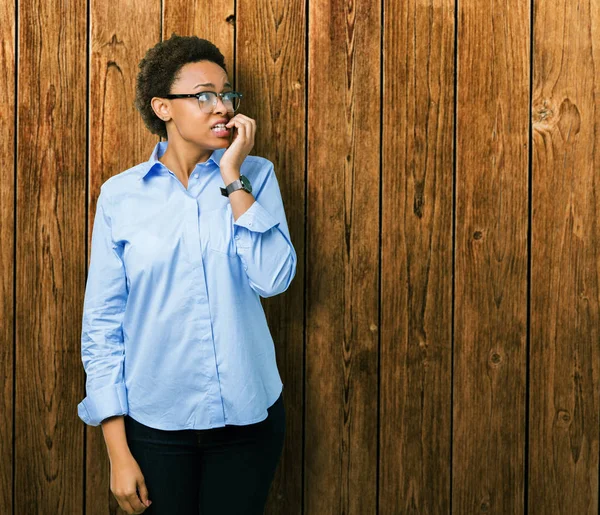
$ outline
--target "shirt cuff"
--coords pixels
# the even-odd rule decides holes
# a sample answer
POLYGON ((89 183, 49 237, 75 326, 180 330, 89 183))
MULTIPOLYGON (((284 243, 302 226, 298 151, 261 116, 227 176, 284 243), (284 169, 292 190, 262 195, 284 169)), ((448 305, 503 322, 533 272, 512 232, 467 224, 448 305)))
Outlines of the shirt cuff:
POLYGON ((281 223, 273 217, 256 199, 253 203, 238 219, 233 222, 234 228, 234 237, 236 246, 242 248, 246 248, 252 245, 251 235, 248 231, 263 233, 277 226, 281 223))
POLYGON ((128 403, 125 383, 112 384, 89 393, 85 399, 78 404, 78 415, 81 420, 91 426, 98 426, 105 419, 112 416, 128 414, 128 403))
POLYGON ((234 222, 234 226, 244 227, 251 231, 262 233, 280 224, 256 199, 253 204, 236 220, 234 222))

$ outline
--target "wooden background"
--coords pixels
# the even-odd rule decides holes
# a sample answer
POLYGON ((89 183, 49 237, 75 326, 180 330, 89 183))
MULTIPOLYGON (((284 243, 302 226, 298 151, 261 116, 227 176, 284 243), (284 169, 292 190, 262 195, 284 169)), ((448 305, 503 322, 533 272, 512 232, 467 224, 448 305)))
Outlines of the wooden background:
POLYGON ((284 514, 597 514, 599 506, 600 274, 600 1, 512 0, 267 1, 101 0, 6 0, 0 4, 0 127, 0 242, 0 513, 5 514, 103 514, 120 512, 109 489, 109 466, 101 429, 86 427, 77 417, 76 404, 83 398, 85 379, 80 357, 81 316, 93 216, 101 182, 148 157, 157 139, 146 130, 133 104, 137 64, 147 49, 173 32, 208 38, 223 51, 234 87, 245 94, 242 112, 258 121, 254 153, 274 161, 299 262, 291 288, 276 298, 263 300, 275 341, 285 392, 287 431, 285 449, 270 496, 268 514, 284 514))

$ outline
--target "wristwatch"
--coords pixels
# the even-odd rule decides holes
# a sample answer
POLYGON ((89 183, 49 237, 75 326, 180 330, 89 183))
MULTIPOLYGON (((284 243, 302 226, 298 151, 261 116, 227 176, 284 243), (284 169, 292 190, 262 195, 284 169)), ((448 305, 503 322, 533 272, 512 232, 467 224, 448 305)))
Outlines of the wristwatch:
POLYGON ((225 188, 220 187, 221 193, 224 196, 229 196, 230 193, 239 189, 242 189, 250 194, 252 191, 252 187, 250 182, 248 178, 244 175, 240 175, 239 179, 236 180, 231 183, 225 188))

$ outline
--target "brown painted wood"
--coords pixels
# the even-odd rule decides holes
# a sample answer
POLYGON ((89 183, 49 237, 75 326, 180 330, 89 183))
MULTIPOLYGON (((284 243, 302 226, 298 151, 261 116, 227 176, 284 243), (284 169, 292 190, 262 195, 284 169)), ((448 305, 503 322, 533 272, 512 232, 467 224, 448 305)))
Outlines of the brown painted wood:
MULTIPOLYGON (((159 138, 148 131, 134 105, 136 76, 139 70, 138 63, 148 49, 160 41, 160 28, 161 20, 160 1, 107 2, 91 1, 91 29, 90 90, 89 163, 88 252, 88 265, 94 217, 101 184, 110 177, 148 159, 159 138)), ((123 513, 110 489, 110 465, 101 427, 87 427, 86 473, 86 514, 123 513)))
POLYGON ((380 166, 380 45, 381 23, 379 2, 311 1, 309 5, 308 194, 307 204, 306 357, 304 514, 362 513, 375 513, 376 504, 378 387, 379 218, 380 166))
POLYGON ((275 344, 278 364, 284 387, 284 401, 286 408, 286 440, 282 457, 275 476, 265 513, 301 514, 302 478, 302 439, 303 301, 304 281, 303 277, 304 233, 304 92, 304 6, 298 2, 291 2, 279 7, 252 2, 237 2, 237 16, 233 16, 235 4, 229 1, 211 2, 198 6, 179 0, 168 0, 165 4, 163 38, 168 38, 174 32, 180 35, 195 35, 212 41, 225 56, 228 75, 235 89, 243 92, 244 96, 239 112, 256 120, 257 130, 252 155, 259 155, 273 161, 281 191, 291 236, 298 258, 296 277, 287 291, 273 299, 261 299, 275 344), (281 26, 281 44, 269 37, 275 26, 281 26), (234 56, 234 40, 238 51, 234 56), (235 18, 245 23, 236 23, 235 18))
POLYGON ((531 316, 531 404, 529 442, 529 514, 551 513, 598 514, 600 341, 598 312, 600 264, 599 236, 600 188, 600 40, 598 36, 600 9, 596 2, 575 3, 556 0, 536 3, 535 8, 532 115, 533 126, 531 316))
POLYGON ((162 39, 168 39, 174 32, 181 36, 194 35, 208 40, 214 43, 225 57, 225 61, 230 81, 234 78, 233 70, 234 64, 235 0, 209 0, 201 2, 192 2, 180 0, 163 0, 163 9, 164 13, 162 39))
POLYGON ((14 326, 14 282, 15 262, 14 258, 15 208, 14 198, 15 188, 14 174, 15 160, 14 152, 16 111, 14 94, 15 88, 16 54, 15 4, 12 0, 0 3, 0 31, 2 43, 0 49, 0 132, 0 161, 3 165, 0 169, 0 244, 0 377, 4 380, 0 382, 0 467, 0 512, 12 513, 13 507, 13 405, 14 326))
POLYGON ((380 514, 442 514, 450 512, 450 488, 452 326, 452 255, 454 76, 454 2, 445 0, 436 2, 434 9, 418 9, 417 3, 397 1, 387 4, 385 12, 382 175, 381 288, 381 382, 379 508, 380 514))
POLYGON ((386 3, 383 20, 380 3, 211 1, 202 5, 175 0, 106 3, 90 2, 90 26, 85 3, 20 1, 0 5, 2 138, 0 145, 0 369, 3 389, 0 398, 0 513, 122 513, 110 491, 110 468, 101 429, 82 426, 75 408, 85 394, 80 352, 81 317, 94 214, 101 183, 147 158, 158 138, 148 132, 133 105, 138 62, 149 47, 173 32, 210 38, 226 56, 230 79, 245 94, 243 112, 259 122, 254 152, 274 162, 298 259, 297 275, 287 293, 263 300, 285 387, 287 437, 266 512, 282 514, 597 513, 599 489, 600 374, 598 217, 600 52, 594 31, 600 24, 600 12, 595 3, 534 2, 534 32, 528 2, 473 4, 442 0, 426 6, 413 1, 386 3), (454 8, 459 9, 456 42, 454 8), (307 44, 309 76, 304 75, 307 44))
POLYGON ((262 156, 272 161, 284 204, 291 239, 297 254, 296 274, 288 290, 276 297, 261 299, 275 346, 278 366, 284 386, 283 394, 286 413, 286 435, 283 453, 270 492, 265 512, 270 515, 298 515, 302 514, 303 445, 304 298, 305 180, 305 147, 306 90, 305 63, 306 25, 304 1, 296 0, 281 2, 237 0, 235 87, 245 94, 243 113, 257 121, 257 131, 253 154, 262 156))
POLYGON ((454 380, 452 476, 452 513, 483 513, 494 514, 523 513, 524 507, 527 311, 527 283, 529 77, 529 4, 516 1, 501 4, 490 2, 474 7, 458 2, 458 67, 456 169, 456 192, 454 380))
POLYGON ((82 386, 79 345, 82 295, 85 270, 85 255, 86 69, 86 5, 80 2, 34 2, 25 0, 18 3, 18 127, 16 189, 16 342, 14 510, 14 514, 37 513, 80 513, 83 501, 83 431, 75 413, 82 386))

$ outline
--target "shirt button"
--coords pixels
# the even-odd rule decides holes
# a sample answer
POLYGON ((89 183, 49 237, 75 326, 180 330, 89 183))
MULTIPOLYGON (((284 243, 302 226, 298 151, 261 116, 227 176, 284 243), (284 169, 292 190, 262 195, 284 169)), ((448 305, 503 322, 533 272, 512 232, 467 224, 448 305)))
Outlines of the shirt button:
POLYGON ((235 238, 237 240, 239 240, 240 236, 239 238, 239 235, 236 235, 235 238))
POLYGON ((248 222, 248 225, 252 226, 252 222, 248 222))

